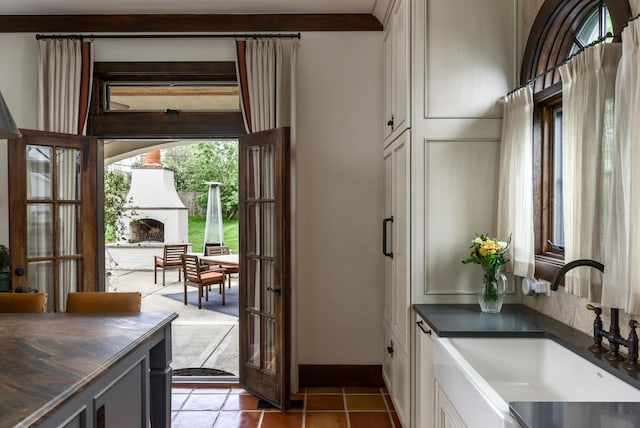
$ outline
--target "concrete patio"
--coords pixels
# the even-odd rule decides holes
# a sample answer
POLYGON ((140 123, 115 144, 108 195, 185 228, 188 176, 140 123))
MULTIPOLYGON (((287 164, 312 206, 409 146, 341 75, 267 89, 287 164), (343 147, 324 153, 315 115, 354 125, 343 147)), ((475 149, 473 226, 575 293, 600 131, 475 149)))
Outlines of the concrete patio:
MULTIPOLYGON (((183 283, 178 281, 178 271, 166 271, 166 285, 162 287, 162 273, 158 271, 158 284, 154 284, 154 272, 146 270, 112 270, 109 291, 140 291, 142 295, 142 312, 175 312, 180 316, 172 323, 173 341, 173 369, 188 368, 212 368, 232 373, 237 376, 239 372, 238 343, 238 317, 206 309, 199 310, 196 305, 186 304, 163 295, 183 292, 183 283)), ((220 299, 216 289, 210 293, 209 299, 220 299)), ((237 275, 232 278, 232 287, 238 287, 237 275)), ((188 290, 196 290, 190 286, 188 290)), ((225 377, 225 381, 231 378, 225 377)))

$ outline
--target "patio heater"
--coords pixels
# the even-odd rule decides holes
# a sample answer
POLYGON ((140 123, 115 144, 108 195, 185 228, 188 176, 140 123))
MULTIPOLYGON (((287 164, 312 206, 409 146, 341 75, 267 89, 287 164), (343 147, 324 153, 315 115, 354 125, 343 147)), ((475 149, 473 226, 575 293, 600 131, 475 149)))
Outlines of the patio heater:
POLYGON ((220 187, 221 183, 217 182, 206 182, 209 186, 205 228, 204 245, 205 255, 207 246, 220 246, 224 245, 223 227, 220 191, 220 187))

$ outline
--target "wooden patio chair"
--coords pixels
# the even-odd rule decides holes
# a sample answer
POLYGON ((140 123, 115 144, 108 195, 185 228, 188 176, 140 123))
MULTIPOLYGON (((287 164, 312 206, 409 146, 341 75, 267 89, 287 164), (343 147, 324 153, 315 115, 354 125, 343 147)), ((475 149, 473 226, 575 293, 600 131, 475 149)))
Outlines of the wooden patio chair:
POLYGON ((187 305, 187 286, 193 286, 198 288, 198 308, 201 309, 202 305, 202 298, 205 294, 205 300, 208 301, 208 294, 210 285, 215 284, 219 284, 219 292, 221 295, 222 305, 225 305, 225 284, 226 274, 222 269, 206 270, 202 267, 198 256, 186 254, 182 256, 184 275, 184 304, 187 305))
POLYGON ((164 246, 163 257, 154 256, 154 284, 157 284, 157 269, 162 268, 162 285, 165 286, 165 274, 166 270, 178 270, 178 281, 181 281, 182 263, 182 255, 187 253, 187 244, 168 244, 164 246))
POLYGON ((67 302, 66 313, 136 313, 141 311, 141 292, 69 292, 67 295, 67 302))
MULTIPOLYGON (((205 256, 218 255, 226 255, 231 254, 230 248, 227 246, 205 246, 205 256)), ((239 266, 222 263, 218 265, 223 268, 228 276, 228 288, 232 287, 231 286, 231 274, 239 274, 239 266)))
POLYGON ((46 312, 47 293, 25 293, 5 292, 0 294, 0 313, 42 313, 46 312))

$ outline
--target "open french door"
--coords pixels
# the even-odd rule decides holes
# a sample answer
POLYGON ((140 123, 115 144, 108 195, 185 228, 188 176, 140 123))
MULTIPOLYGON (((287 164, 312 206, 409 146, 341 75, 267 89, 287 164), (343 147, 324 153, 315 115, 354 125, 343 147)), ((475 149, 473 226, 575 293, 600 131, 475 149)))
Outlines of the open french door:
POLYGON ((239 180, 240 240, 239 244, 240 260, 240 380, 242 387, 278 408, 285 410, 289 407, 290 348, 290 199, 289 195, 290 175, 289 128, 278 128, 271 130, 250 134, 239 139, 239 180))
POLYGON ((22 130, 22 138, 8 141, 9 170, 10 246, 11 255, 12 289, 22 286, 48 294, 47 311, 63 312, 66 307, 66 296, 69 291, 96 291, 104 289, 103 275, 98 274, 104 270, 104 254, 102 197, 103 173, 102 152, 93 137, 26 130, 22 130))

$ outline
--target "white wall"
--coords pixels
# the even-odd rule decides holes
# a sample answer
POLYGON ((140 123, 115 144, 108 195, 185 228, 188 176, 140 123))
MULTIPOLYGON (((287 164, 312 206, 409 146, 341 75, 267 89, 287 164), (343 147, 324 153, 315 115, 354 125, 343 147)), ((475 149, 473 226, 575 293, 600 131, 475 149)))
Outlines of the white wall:
MULTIPOLYGON (((382 106, 382 33, 323 33, 303 33, 299 56, 297 110, 297 142, 294 154, 296 165, 296 276, 294 280, 297 322, 294 328, 300 364, 355 364, 380 363, 382 274, 379 251, 379 222, 382 212, 382 165, 380 149, 382 106)), ((234 60, 234 46, 231 40, 208 39, 116 40, 98 39, 94 45, 96 61, 165 61, 234 60)), ((0 49, 13 60, 0 63, 0 87, 19 127, 35 128, 37 43, 32 35, 0 35, 0 49)), ((6 144, 0 142, 0 242, 8 242, 7 169, 6 144)))

